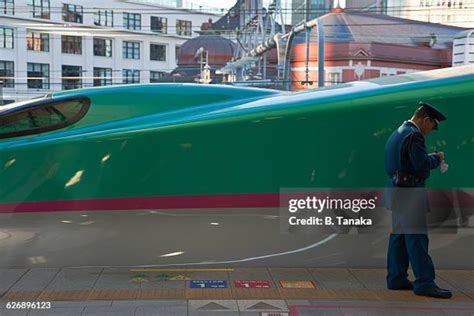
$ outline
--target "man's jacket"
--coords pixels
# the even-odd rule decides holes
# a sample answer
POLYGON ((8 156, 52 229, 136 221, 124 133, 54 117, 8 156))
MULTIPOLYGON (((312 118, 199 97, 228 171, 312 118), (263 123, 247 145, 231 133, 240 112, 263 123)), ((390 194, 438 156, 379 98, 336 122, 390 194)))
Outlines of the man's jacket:
POLYGON ((430 175, 430 170, 437 168, 440 163, 439 156, 435 153, 428 154, 426 150, 424 137, 421 133, 416 125, 409 121, 405 121, 397 130, 392 133, 387 142, 385 148, 385 170, 389 177, 389 183, 394 187, 394 176, 397 171, 402 171, 407 172, 413 175, 418 179, 417 186, 424 186, 425 181, 430 175))

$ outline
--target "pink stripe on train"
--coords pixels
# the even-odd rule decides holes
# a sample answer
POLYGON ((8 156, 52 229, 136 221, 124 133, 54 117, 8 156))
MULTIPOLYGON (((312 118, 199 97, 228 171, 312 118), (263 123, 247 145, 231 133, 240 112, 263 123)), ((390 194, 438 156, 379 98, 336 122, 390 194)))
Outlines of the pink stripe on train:
MULTIPOLYGON (((45 201, 6 203, 0 203, 0 213, 33 212, 87 211, 100 211, 154 209, 174 209, 205 208, 254 208, 259 207, 270 208, 279 207, 280 202, 287 202, 289 198, 303 198, 307 196, 313 195, 319 198, 325 198, 327 194, 333 198, 357 198, 361 196, 361 191, 329 192, 312 192, 309 190, 305 193, 287 193, 283 196, 277 193, 235 194, 209 195, 194 195, 150 197, 110 198, 75 200, 45 201)), ((452 200, 456 201, 453 206, 463 208, 474 208, 474 191, 464 191, 460 194, 453 195, 453 190, 434 190, 429 192, 429 197, 431 208, 448 208, 452 207, 452 200)), ((378 205, 382 201, 383 191, 370 191, 371 197, 375 196, 379 197, 378 205)))
POLYGON ((279 193, 274 194, 239 194, 217 195, 194 195, 182 196, 148 197, 114 198, 79 200, 43 201, 15 203, 0 203, 0 213, 29 212, 57 212, 61 211, 110 210, 167 209, 194 208, 240 208, 263 207, 279 207, 279 193))

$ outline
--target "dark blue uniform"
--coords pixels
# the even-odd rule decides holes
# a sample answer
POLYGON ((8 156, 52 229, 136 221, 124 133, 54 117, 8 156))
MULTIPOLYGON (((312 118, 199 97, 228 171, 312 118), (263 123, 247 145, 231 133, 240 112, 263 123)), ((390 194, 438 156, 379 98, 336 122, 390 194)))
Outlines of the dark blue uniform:
MULTIPOLYGON (((426 195, 419 195, 412 199, 411 207, 406 205, 406 196, 395 193, 388 198, 393 202, 389 204, 392 211, 392 232, 390 236, 387 261, 388 274, 387 279, 387 286, 391 289, 399 289, 408 287, 407 270, 410 262, 415 275, 414 292, 420 292, 435 287, 435 275, 433 263, 428 253, 428 238, 426 230, 426 213, 429 209, 426 195), (415 228, 409 227, 411 225, 419 225, 415 228), (425 228, 420 230, 420 224, 425 228)), ((389 138, 385 148, 385 168, 389 177, 388 186, 393 188, 391 192, 403 191, 412 193, 418 190, 424 191, 425 181, 430 176, 430 170, 437 168, 440 163, 438 155, 434 153, 428 154, 425 147, 424 137, 416 125, 409 121, 405 121, 389 138), (397 171, 403 171, 415 176, 417 189, 397 188, 394 177, 397 171)))

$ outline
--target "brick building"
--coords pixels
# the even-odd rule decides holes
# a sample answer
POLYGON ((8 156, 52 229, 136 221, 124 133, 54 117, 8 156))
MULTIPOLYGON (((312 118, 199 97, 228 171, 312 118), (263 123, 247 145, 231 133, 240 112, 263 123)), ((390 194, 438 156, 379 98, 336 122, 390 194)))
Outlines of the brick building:
MULTIPOLYGON (((354 81, 447 67, 452 65, 452 45, 454 37, 465 29, 459 27, 416 21, 376 14, 357 12, 346 12, 339 7, 320 18, 324 24, 325 38, 325 85, 354 81)), ((316 33, 312 32, 311 36, 308 68, 309 72, 309 81, 314 84, 303 84, 306 78, 306 46, 304 34, 295 38, 290 61, 291 67, 290 75, 293 81, 292 90, 309 89, 317 87, 317 79, 318 63, 317 58, 318 46, 316 33)))

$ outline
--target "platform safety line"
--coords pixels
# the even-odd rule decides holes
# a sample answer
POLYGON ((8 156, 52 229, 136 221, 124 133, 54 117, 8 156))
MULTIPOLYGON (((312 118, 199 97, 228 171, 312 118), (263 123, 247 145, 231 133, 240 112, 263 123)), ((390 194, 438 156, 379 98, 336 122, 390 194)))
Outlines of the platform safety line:
POLYGON ((290 316, 299 316, 299 310, 297 310, 301 308, 314 309, 373 309, 396 310, 426 310, 441 311, 445 310, 452 311, 474 311, 474 307, 452 306, 407 306, 385 305, 288 305, 289 311, 290 316))
POLYGON ((130 269, 130 272, 232 272, 236 269, 232 268, 200 268, 189 269, 183 268, 184 269, 174 268, 176 269, 168 268, 161 268, 157 269, 149 268, 146 268, 142 269, 130 269))
MULTIPOLYGON (((269 289, 263 290, 251 289, 245 290, 231 287, 226 289, 192 289, 188 288, 168 289, 118 289, 114 290, 106 289, 75 290, 67 291, 7 292, 1 295, 0 299, 13 301, 26 300, 42 300, 53 301, 76 300, 83 300, 87 301, 100 299, 121 300, 148 299, 251 299, 297 299, 352 300, 368 300, 382 304, 387 301, 375 296, 357 295, 358 290, 351 291, 304 289, 300 291, 281 291, 281 289, 269 289)), ((409 297, 399 294, 394 293, 391 302, 395 300, 399 302, 409 302, 425 300, 421 302, 427 303, 442 302, 438 299, 424 300, 429 298, 417 296, 413 294, 409 297)), ((431 309, 439 309, 469 311, 474 312, 474 306, 470 297, 466 296, 459 296, 457 300, 452 303, 463 302, 470 303, 472 307, 450 306, 444 307, 431 307, 431 309)), ((367 306, 309 305, 293 305, 297 307, 316 308, 363 308, 367 306)), ((370 305, 366 308, 397 308, 397 305, 370 305)), ((410 309, 430 309, 430 307, 402 307, 410 309)))

